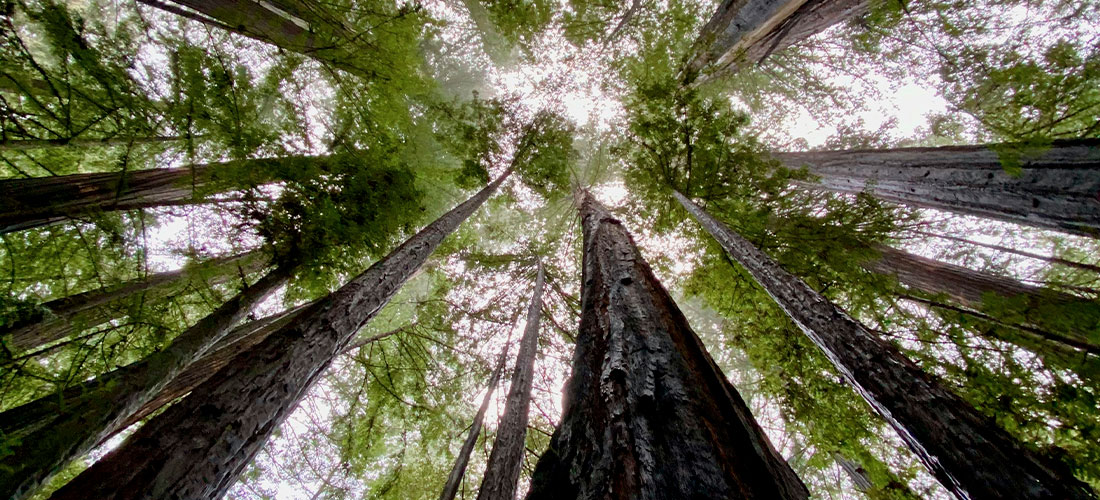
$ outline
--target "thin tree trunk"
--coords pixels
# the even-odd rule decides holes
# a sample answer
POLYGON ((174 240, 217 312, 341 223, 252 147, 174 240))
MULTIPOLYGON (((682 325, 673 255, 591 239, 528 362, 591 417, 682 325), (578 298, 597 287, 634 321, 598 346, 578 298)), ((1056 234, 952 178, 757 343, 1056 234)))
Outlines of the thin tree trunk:
POLYGON ((81 399, 80 403, 60 408, 50 423, 21 439, 4 447, 13 453, 0 460, 0 496, 10 498, 26 497, 51 475, 62 469, 73 459, 84 455, 128 418, 157 395, 168 383, 213 346, 257 305, 286 283, 293 274, 294 264, 280 265, 175 338, 165 349, 149 355, 141 362, 130 366, 125 375, 96 388, 93 395, 81 399))
POLYGON ((7 353, 18 354, 67 337, 81 330, 95 327, 124 315, 124 309, 116 306, 121 302, 141 294, 147 299, 160 299, 180 290, 185 284, 209 277, 204 283, 214 285, 224 283, 243 274, 250 274, 260 269, 266 264, 256 250, 241 254, 188 266, 178 270, 153 274, 143 279, 81 293, 45 303, 42 307, 49 311, 13 324, 10 328, 0 331, 0 338, 7 353))
POLYGON ((563 419, 535 468, 528 500, 555 499, 707 498, 712 499, 807 499, 807 489, 771 444, 739 395, 715 363, 678 308, 654 275, 624 227, 587 192, 577 192, 583 231, 582 315, 573 361, 573 372, 565 388, 563 419))
POLYGON ((155 136, 153 137, 115 137, 98 139, 94 138, 86 138, 38 139, 10 140, 0 140, 0 151, 71 147, 122 146, 134 144, 150 144, 182 141, 192 138, 197 138, 201 136, 155 136))
POLYGON ((1065 465, 1031 451, 962 399, 945 388, 890 344, 877 337, 798 278, 787 272, 762 252, 676 191, 675 196, 707 232, 718 241, 728 254, 746 269, 788 315, 827 356, 857 391, 895 430, 938 480, 959 498, 1083 499, 1094 498, 1087 486, 1076 479, 1065 465))
POLYGON ((337 353, 350 343, 356 332, 380 310, 448 235, 481 205, 511 173, 511 167, 504 175, 429 225, 369 269, 303 312, 300 317, 249 351, 237 357, 188 396, 142 426, 129 439, 53 495, 54 499, 220 498, 270 436, 329 366, 337 353))
POLYGON ((691 57, 685 66, 683 77, 684 84, 701 83, 716 76, 733 74, 745 67, 760 63, 772 53, 823 31, 833 25, 862 15, 869 6, 868 0, 723 0, 712 17, 702 29, 693 46, 691 57))
MULTIPOLYGON (((116 433, 141 420, 163 406, 183 396, 218 370, 232 358, 263 340, 273 331, 294 317, 304 306, 299 307, 239 326, 223 337, 210 351, 173 378, 160 392, 120 424, 103 439, 108 439, 116 433)), ((50 423, 51 417, 64 408, 76 405, 88 397, 96 397, 97 390, 117 380, 122 380, 144 365, 142 360, 100 375, 95 378, 65 389, 59 393, 50 394, 0 413, 0 435, 5 439, 22 438, 50 423)))
POLYGON ((791 168, 807 167, 809 172, 822 178, 818 183, 800 183, 805 186, 847 193, 868 192, 886 201, 971 215, 1094 237, 1100 235, 1100 139, 1056 141, 1042 151, 1029 151, 1022 145, 1004 144, 875 150, 851 150, 816 152, 781 153, 774 156, 791 168), (1022 172, 1018 176, 1006 172, 1005 164, 1018 166, 1022 172))
POLYGON ((932 296, 943 295, 966 307, 986 312, 998 310, 1008 318, 1018 318, 1021 323, 1058 335, 1053 341, 1096 354, 1100 354, 1100 339, 1095 338, 1093 331, 1100 322, 1100 305, 1093 301, 1056 291, 1024 284, 1013 279, 985 273, 916 255, 884 245, 875 245, 882 257, 862 264, 866 269, 876 273, 894 276, 906 287, 932 296))
POLYGON ((486 393, 471 425, 470 429, 444 485, 438 500, 453 500, 459 489, 471 455, 480 434, 484 419, 505 364, 507 351, 507 345, 501 354, 491 375, 487 386, 486 393))
POLYGON ((1053 264, 1057 264, 1100 274, 1100 266, 1073 261, 1057 257, 1043 255, 1001 245, 991 244, 944 234, 933 233, 914 229, 910 232, 924 236, 944 239, 970 245, 978 246, 1002 252, 1021 256, 1053 264))
POLYGON ((500 422, 484 476, 477 496, 478 500, 514 500, 516 487, 519 480, 525 452, 526 435, 536 353, 538 348, 539 327, 542 305, 542 293, 544 282, 544 271, 541 261, 537 265, 537 278, 528 311, 526 324, 512 377, 508 396, 503 416, 500 422))
POLYGON ((836 462, 846 474, 852 482, 857 491, 866 493, 873 488, 873 484, 865 469, 857 463, 848 459, 838 452, 833 452, 832 456, 836 462))

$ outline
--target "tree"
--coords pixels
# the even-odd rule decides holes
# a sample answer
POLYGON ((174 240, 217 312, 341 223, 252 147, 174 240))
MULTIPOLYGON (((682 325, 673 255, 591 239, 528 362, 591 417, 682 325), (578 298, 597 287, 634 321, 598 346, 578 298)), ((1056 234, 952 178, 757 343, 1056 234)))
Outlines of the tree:
POLYGON ((540 260, 537 264, 537 275, 527 315, 525 327, 511 380, 508 396, 503 415, 497 429, 492 451, 478 493, 478 500, 510 500, 515 498, 515 493, 526 449, 526 435, 534 366, 538 345, 544 275, 542 264, 540 260))
POLYGON ((734 388, 722 374, 636 248, 622 224, 585 191, 577 195, 584 236, 582 316, 563 416, 549 447, 536 466, 528 499, 607 496, 622 498, 654 493, 673 497, 742 498, 807 498, 806 488, 774 449, 734 388))
POLYGON ((722 247, 730 256, 741 264, 833 362, 848 381, 895 429, 941 483, 961 499, 975 497, 1074 498, 1093 498, 1089 488, 1074 478, 1065 466, 1026 448, 960 398, 943 387, 895 348, 877 337, 799 279, 785 271, 763 253, 681 194, 675 191, 677 200, 722 247))
POLYGON ((93 490, 104 498, 123 498, 135 495, 220 498, 279 424, 333 361, 333 356, 351 341, 352 336, 382 308, 448 234, 475 211, 512 172, 511 168, 483 189, 420 231, 386 257, 307 310, 300 317, 222 369, 183 400, 142 427, 122 445, 54 494, 53 499, 83 498, 93 490), (190 454, 181 454, 179 444, 186 442, 190 454), (193 419, 196 411, 213 418, 193 419))
POLYGON ((1084 139, 1036 145, 1018 144, 999 144, 976 146, 951 146, 935 148, 902 148, 887 150, 863 150, 787 153, 776 156, 792 169, 807 167, 820 181, 803 185, 854 194, 866 190, 885 200, 1085 235, 1096 235, 1100 225, 1100 209, 1095 200, 1095 194, 1100 187, 1100 140, 1084 139))
POLYGON ((457 456, 453 467, 439 496, 439 500, 453 500, 461 486, 464 475, 467 468, 470 456, 477 442, 483 423, 485 414, 491 401, 505 364, 507 348, 502 353, 490 376, 486 388, 486 392, 470 426, 467 436, 457 456))

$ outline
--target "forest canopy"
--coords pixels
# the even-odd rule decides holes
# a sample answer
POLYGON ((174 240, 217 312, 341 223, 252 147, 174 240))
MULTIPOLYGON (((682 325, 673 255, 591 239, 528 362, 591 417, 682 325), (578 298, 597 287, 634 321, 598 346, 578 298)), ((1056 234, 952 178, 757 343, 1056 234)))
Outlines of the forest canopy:
POLYGON ((872 2, 865 0, 329 0, 0 0, 0 498, 456 499, 625 498, 1097 498, 1100 488, 1100 3, 1086 0, 872 2))

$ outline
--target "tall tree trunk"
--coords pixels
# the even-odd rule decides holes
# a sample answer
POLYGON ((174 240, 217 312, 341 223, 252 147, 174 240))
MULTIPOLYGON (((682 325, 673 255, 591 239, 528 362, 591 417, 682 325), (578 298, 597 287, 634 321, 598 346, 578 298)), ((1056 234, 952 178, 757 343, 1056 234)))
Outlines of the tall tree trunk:
POLYGON ((924 236, 944 239, 969 245, 978 246, 1002 252, 1021 256, 1053 264, 1057 264, 1100 274, 1100 266, 1073 261, 1057 257, 1043 255, 1027 251, 1001 245, 985 243, 977 241, 945 234, 941 234, 912 229, 911 232, 924 236))
MULTIPOLYGON (((296 316, 306 306, 300 306, 284 312, 253 321, 235 328, 220 340, 205 354, 172 379, 160 392, 122 422, 103 439, 108 439, 116 433, 141 420, 165 405, 185 395, 227 363, 232 358, 257 344, 278 328, 296 316)), ((0 435, 4 439, 21 438, 47 425, 60 409, 80 404, 84 399, 97 397, 97 390, 117 380, 122 380, 144 366, 145 361, 138 361, 103 374, 57 393, 47 395, 0 413, 0 435)))
POLYGON ((222 284, 243 274, 250 274, 262 268, 266 263, 256 250, 245 253, 188 266, 175 271, 152 274, 142 280, 135 280, 118 285, 85 292, 47 302, 42 307, 48 311, 15 323, 8 328, 0 331, 0 341, 8 354, 18 354, 64 338, 83 329, 92 328, 123 315, 123 308, 114 306, 140 294, 147 299, 160 299, 180 290, 187 284, 202 280, 206 284, 213 285, 222 284))
POLYGON ((728 254, 746 269, 788 315, 827 356, 862 397, 889 423, 938 480, 959 498, 1083 499, 1094 498, 1088 487, 1076 479, 1065 465, 1031 451, 966 402, 933 379, 892 345, 874 335, 798 278, 787 272, 762 252, 677 191, 674 195, 707 232, 718 241, 728 254))
POLYGON ((507 351, 507 345, 501 354, 491 375, 487 386, 486 393, 471 425, 470 429, 444 485, 438 500, 453 500, 459 489, 472 452, 480 435, 485 415, 491 402, 494 393, 505 364, 507 351))
POLYGON ((525 446, 535 359, 538 347, 539 327, 542 305, 542 293, 544 282, 544 269, 539 261, 535 286, 529 306, 525 328, 512 377, 504 414, 499 425, 487 467, 478 492, 478 500, 514 500, 526 448, 525 446))
POLYGON ((833 25, 864 14, 870 4, 867 0, 723 0, 712 17, 702 29, 694 44, 690 58, 685 66, 683 77, 684 84, 700 83, 716 76, 735 73, 744 67, 760 63, 772 53, 823 31, 833 25))
POLYGON ((781 153, 774 156, 792 169, 806 166, 811 173, 820 177, 820 182, 802 185, 847 193, 857 193, 865 190, 882 200, 994 219, 1088 236, 1100 236, 1100 139, 1056 141, 1040 151, 1027 151, 1025 146, 1009 144, 811 152, 781 153), (1006 172, 1005 165, 1019 167, 1021 175, 1006 172))
POLYGON ((1025 284, 1013 279, 986 273, 916 255, 884 245, 875 245, 882 257, 862 264, 869 271, 894 276, 906 287, 931 296, 944 295, 963 306, 985 312, 998 312, 1006 317, 1057 335, 1054 341, 1095 354, 1100 354, 1100 332, 1100 306, 1096 302, 1071 295, 1025 284))
POLYGON ((174 378, 215 344, 257 305, 286 283, 292 276, 294 265, 286 264, 277 267, 175 338, 165 349, 149 355, 141 362, 131 366, 125 375, 95 389, 94 394, 84 398, 77 404, 60 408, 49 423, 27 436, 4 446, 13 453, 0 460, 0 496, 12 498, 27 496, 53 473, 62 469, 73 459, 84 455, 122 422, 151 400, 174 378))
POLYGON ((56 499, 200 498, 213 499, 221 497, 274 431, 366 322, 373 318, 446 237, 494 192, 501 182, 511 174, 511 170, 416 234, 379 262, 302 313, 300 317, 230 363, 183 399, 144 425, 125 442, 52 496, 56 499))
POLYGON ((582 314, 573 361, 573 372, 565 388, 563 419, 536 467, 528 500, 575 498, 706 498, 807 499, 807 489, 770 443, 741 397, 716 365, 680 310, 653 274, 624 227, 587 192, 577 192, 583 232, 582 314))
POLYGON ((288 157, 245 160, 182 167, 105 173, 87 173, 48 177, 22 178, 0 180, 0 234, 49 225, 83 214, 199 203, 204 203, 206 197, 216 191, 224 191, 270 181, 274 170, 280 167, 288 168, 298 161, 309 161, 313 158, 288 157))

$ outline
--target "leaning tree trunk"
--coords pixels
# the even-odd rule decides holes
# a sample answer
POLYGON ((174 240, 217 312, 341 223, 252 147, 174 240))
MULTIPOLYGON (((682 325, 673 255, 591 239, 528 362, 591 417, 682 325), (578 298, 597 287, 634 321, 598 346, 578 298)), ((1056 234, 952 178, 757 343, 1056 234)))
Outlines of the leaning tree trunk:
POLYGON ((125 375, 99 387, 76 404, 59 408, 49 423, 25 437, 5 443, 4 448, 12 452, 0 460, 0 497, 16 498, 28 495, 51 475, 65 467, 73 459, 85 454, 135 412, 152 399, 174 378, 213 346, 257 305, 286 283, 292 275, 294 266, 289 263, 277 267, 179 335, 164 349, 149 355, 141 362, 131 366, 125 375))
POLYGON ((80 137, 49 139, 18 139, 0 140, 0 151, 72 147, 121 146, 127 146, 135 144, 151 144, 177 142, 199 137, 201 136, 162 136, 140 137, 116 137, 105 138, 86 138, 80 137))
MULTIPOLYGON (((102 440, 108 439, 116 433, 141 420, 165 405, 182 397, 208 378, 235 356, 257 344, 278 328, 295 317, 305 306, 300 306, 284 312, 247 323, 236 328, 226 335, 205 354, 172 379, 160 392, 122 422, 102 440)), ((50 394, 0 413, 0 435, 7 439, 20 439, 50 423, 52 417, 62 408, 79 404, 86 398, 96 397, 96 391, 116 380, 122 380, 145 364, 142 360, 102 374, 92 379, 67 388, 60 392, 50 394)))
POLYGON ((861 396, 889 423, 938 480, 959 498, 1083 499, 1094 498, 1087 486, 1076 479, 1065 465, 1038 454, 1017 441, 962 399, 942 386, 892 345, 874 335, 798 278, 787 272, 757 248, 677 191, 675 197, 721 245, 729 255, 745 268, 788 315, 826 355, 861 396))
POLYGON ((270 436, 360 329, 372 318, 422 265, 438 245, 494 192, 501 182, 511 174, 511 169, 466 201, 434 221, 359 276, 303 312, 299 318, 237 358, 186 397, 141 427, 124 443, 54 494, 55 499, 203 498, 214 499, 222 496, 270 436))
POLYGON ((325 158, 287 157, 244 160, 182 167, 105 173, 87 173, 48 177, 22 178, 0 180, 0 234, 49 225, 77 216, 103 212, 206 203, 209 195, 238 188, 249 187, 270 181, 274 170, 292 168, 295 162, 317 160, 325 158))
POLYGON ((978 246, 1001 252, 1008 253, 1053 264, 1057 264, 1100 274, 1100 266, 1069 260, 1063 258, 1043 255, 1019 249, 996 244, 992 244, 944 234, 933 233, 914 229, 910 229, 911 232, 924 236, 944 239, 968 245, 978 246))
POLYGON ((773 447, 741 398, 720 370, 637 249, 626 228, 586 192, 577 193, 583 231, 582 314, 573 361, 573 372, 565 388, 563 419, 535 468, 528 500, 553 499, 627 498, 806 499, 809 491, 773 447))
POLYGON ((245 274, 250 274, 262 268, 266 263, 257 250, 228 257, 215 259, 173 271, 153 274, 143 279, 130 281, 116 286, 102 288, 50 301, 41 306, 47 311, 14 323, 8 328, 0 330, 0 341, 7 353, 15 355, 67 337, 83 329, 93 328, 125 314, 121 303, 139 295, 146 300, 159 299, 180 291, 186 284, 200 281, 209 285, 218 285, 245 274))
POLYGON ((477 500, 514 500, 526 448, 525 444, 534 367, 538 344, 544 277, 543 265, 539 261, 535 285, 528 311, 525 328, 512 377, 508 396, 503 416, 499 424, 487 467, 478 492, 477 500))
POLYGON ((760 63, 772 53, 823 31, 833 25, 863 14, 869 6, 868 0, 723 0, 712 17, 702 29, 693 46, 690 58, 685 66, 682 80, 684 84, 701 83, 715 76, 735 73, 744 67, 760 63))
POLYGON ((1007 144, 813 152, 781 153, 774 156, 791 168, 807 167, 809 172, 820 177, 820 182, 802 184, 808 187, 851 193, 866 191, 883 200, 994 219, 1088 236, 1100 236, 1100 139, 1056 141, 1042 150, 1028 150, 1026 146, 1007 144), (1019 175, 1006 171, 1006 165, 1018 171, 1019 175))
POLYGON ((505 364, 507 351, 507 344, 498 361, 490 377, 484 397, 471 425, 470 429, 444 485, 438 500, 453 500, 458 492, 472 452, 480 434, 484 419, 505 364))
POLYGON ((894 276, 906 287, 931 296, 944 295, 965 307, 989 313, 1009 323, 1017 322, 1051 334, 1046 340, 1095 354, 1100 354, 1100 326, 1100 306, 1096 302, 1052 290, 1036 287, 1008 278, 982 272, 916 255, 884 245, 875 245, 882 257, 861 264, 872 272, 894 276))

